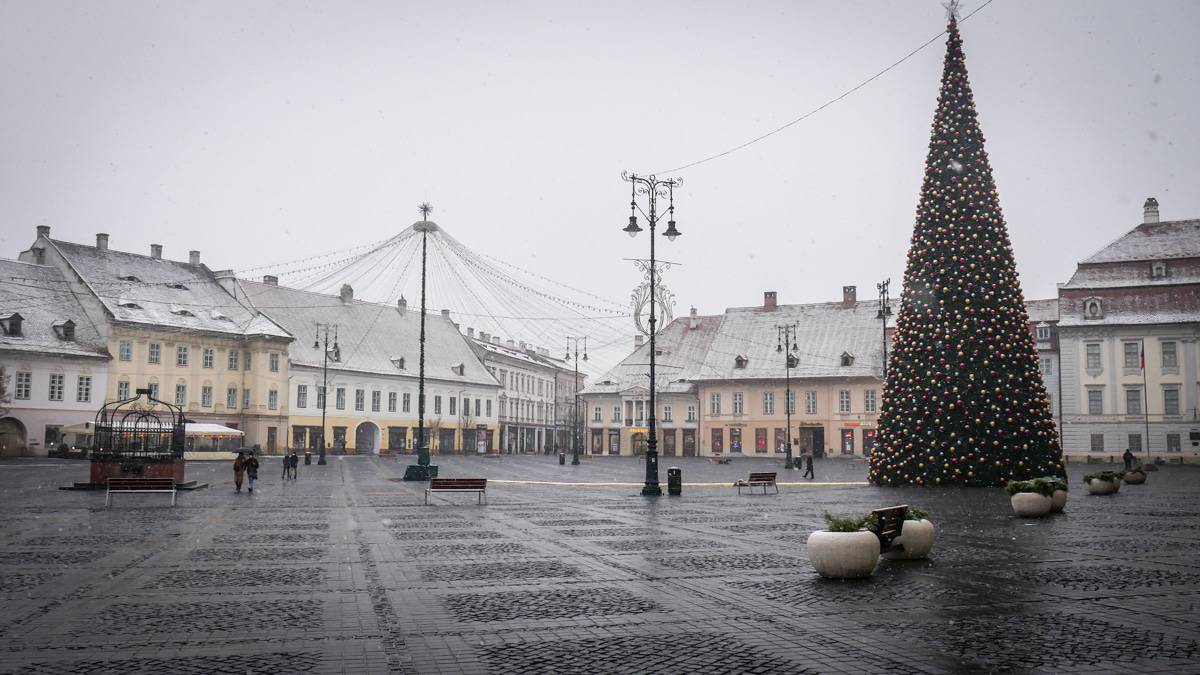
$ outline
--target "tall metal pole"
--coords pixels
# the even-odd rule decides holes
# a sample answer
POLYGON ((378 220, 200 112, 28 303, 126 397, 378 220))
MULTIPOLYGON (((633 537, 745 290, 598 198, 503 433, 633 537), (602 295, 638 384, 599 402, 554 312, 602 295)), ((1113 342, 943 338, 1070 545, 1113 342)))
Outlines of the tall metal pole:
POLYGON ((579 342, 581 338, 584 344, 583 359, 587 361, 586 337, 581 337, 568 336, 566 358, 572 358, 572 341, 574 341, 574 372, 575 382, 571 429, 573 450, 572 465, 579 465, 579 460, 583 419, 580 408, 579 363, 579 342))
POLYGON ((680 235, 674 222, 673 189, 681 182, 677 179, 658 180, 654 175, 644 177, 633 174, 623 173, 622 178, 631 184, 632 193, 630 222, 624 231, 633 236, 642 230, 637 224, 636 213, 639 207, 636 198, 639 193, 646 195, 649 211, 647 215, 650 230, 649 303, 650 368, 648 433, 645 481, 641 492, 642 496, 662 496, 662 490, 658 478, 658 461, 656 423, 656 326, 657 322, 655 302, 657 269, 656 265, 654 232, 658 223, 657 198, 662 195, 670 200, 668 230, 663 234, 671 240, 680 235))
POLYGON ((791 325, 777 326, 777 337, 782 337, 782 344, 777 345, 777 351, 783 351, 785 355, 785 412, 787 428, 785 441, 787 445, 786 454, 785 469, 791 470, 795 468, 792 446, 791 427, 791 421, 793 402, 793 397, 790 387, 790 369, 792 365, 792 354, 794 350, 795 330, 795 323, 791 325))
POLYGON ((889 295, 890 278, 877 284, 877 288, 879 292, 880 304, 880 308, 876 318, 882 319, 882 345, 883 367, 883 378, 886 383, 887 371, 887 338, 886 334, 887 322, 887 318, 890 314, 889 295))
POLYGON ((426 331, 426 276, 428 221, 428 216, 433 207, 427 203, 422 203, 419 208, 422 214, 421 280, 420 325, 419 342, 419 380, 418 403, 418 466, 428 466, 430 461, 424 421, 425 407, 425 353, 426 331))
MULTIPOLYGON (((318 465, 326 465, 326 417, 328 393, 329 332, 330 324, 318 324, 318 335, 314 342, 314 348, 319 347, 323 348, 323 375, 321 392, 321 400, 322 422, 319 437, 319 448, 318 465)), ((334 323, 334 348, 337 349, 337 325, 334 323)))

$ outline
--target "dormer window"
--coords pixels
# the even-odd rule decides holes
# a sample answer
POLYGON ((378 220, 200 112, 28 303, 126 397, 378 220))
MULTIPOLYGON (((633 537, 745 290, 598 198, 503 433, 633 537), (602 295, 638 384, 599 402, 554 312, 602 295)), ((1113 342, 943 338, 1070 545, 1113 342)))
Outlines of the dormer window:
POLYGON ((787 357, 787 368, 796 368, 798 365, 798 359, 796 355, 789 353, 787 357))
POLYGON ((1036 330, 1036 339, 1039 341, 1045 341, 1050 339, 1050 327, 1047 325, 1038 325, 1035 330, 1036 330))
POLYGON ((748 363, 748 359, 740 354, 735 357, 735 369, 745 369, 748 363))
POLYGON ((133 275, 129 274, 130 275, 119 275, 118 278, 119 280, 129 282, 140 282, 141 280, 137 277, 133 275))
POLYGON ((331 361, 340 362, 340 348, 336 343, 332 348, 328 350, 328 357, 331 361))
POLYGON ((843 352, 840 358, 840 365, 843 367, 848 367, 853 365, 855 358, 853 355, 848 352, 843 352))
POLYGON ((0 328, 3 332, 3 335, 9 337, 22 337, 22 325, 23 319, 19 313, 14 312, 3 315, 0 315, 0 328))
POLYGON ((230 317, 221 312, 217 310, 211 310, 210 315, 213 320, 223 321, 225 322, 232 323, 233 321, 230 317))
POLYGON ((1165 279, 1168 275, 1168 271, 1166 261, 1156 261, 1151 263, 1151 275, 1152 279, 1165 279))
POLYGON ((463 376, 465 373, 465 364, 459 363, 460 364, 453 365, 451 369, 456 375, 463 376))
POLYGON ((59 339, 67 341, 74 341, 75 337, 75 324, 72 320, 68 320, 56 322, 51 325, 59 339))
POLYGON ((143 309, 140 305, 130 300, 123 300, 118 303, 119 307, 130 309, 143 309))
POLYGON ((187 286, 179 282, 173 282, 166 285, 170 288, 180 290, 188 290, 187 286))
POLYGON ((393 356, 390 360, 395 367, 400 370, 405 370, 405 361, 404 357, 400 356, 393 356))
POLYGON ((1104 311, 1101 299, 1092 297, 1094 298, 1088 298, 1083 301, 1083 318, 1086 320, 1098 320, 1104 318, 1104 311))
POLYGON ((178 306, 172 306, 170 310, 172 314, 185 317, 195 317, 194 313, 190 310, 186 308, 178 306))

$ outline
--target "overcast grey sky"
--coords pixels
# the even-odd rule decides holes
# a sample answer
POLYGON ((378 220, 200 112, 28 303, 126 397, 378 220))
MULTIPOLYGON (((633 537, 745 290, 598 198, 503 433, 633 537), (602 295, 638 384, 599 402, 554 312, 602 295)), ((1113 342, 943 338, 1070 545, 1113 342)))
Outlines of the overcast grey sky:
MULTIPOLYGON (((629 194, 619 172, 668 169, 726 149, 798 116, 891 63, 944 28, 944 10, 936 0, 728 2, 38 2, 0 2, 0 256, 13 257, 31 242, 34 224, 52 224, 55 237, 89 243, 96 231, 110 232, 114 248, 144 252, 154 240, 175 260, 197 247, 210 267, 239 269, 307 256, 391 236, 417 219, 416 203, 432 200, 435 220, 456 238, 479 251, 623 302, 639 275, 623 258, 646 255, 646 241, 622 235, 629 194)), ((1027 298, 1050 297, 1080 259, 1140 222, 1144 197, 1158 196, 1164 219, 1200 217, 1200 135, 1197 131, 1200 1, 996 0, 962 26, 972 84, 1027 298)), ((833 300, 848 283, 870 298, 876 281, 891 276, 898 291, 914 217, 944 53, 944 38, 846 100, 745 151, 684 171, 676 218, 685 236, 658 249, 661 256, 684 264, 666 276, 683 312, 693 304, 704 314, 761 302, 762 290, 779 290, 781 302, 833 300)))

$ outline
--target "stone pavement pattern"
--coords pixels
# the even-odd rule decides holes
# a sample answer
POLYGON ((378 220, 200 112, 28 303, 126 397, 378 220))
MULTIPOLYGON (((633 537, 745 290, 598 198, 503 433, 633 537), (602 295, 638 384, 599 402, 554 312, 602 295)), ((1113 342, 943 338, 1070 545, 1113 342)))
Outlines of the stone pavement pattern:
MULTIPOLYGON (((162 495, 122 495, 105 511, 102 494, 54 490, 86 475, 86 463, 30 459, 0 463, 0 637, 0 672, 346 673, 377 672, 559 673, 774 673, 1024 671, 1071 672, 1200 672, 1200 467, 1164 467, 1143 486, 1126 486, 1115 498, 1085 497, 1078 476, 1094 467, 1072 466, 1072 499, 1062 516, 1033 522, 1014 519, 1002 491, 785 486, 780 495, 738 497, 732 487, 687 487, 683 497, 646 500, 635 487, 578 487, 492 483, 485 507, 471 495, 446 495, 423 507, 423 485, 399 482, 407 459, 331 458, 328 467, 300 467, 300 481, 280 482, 277 460, 267 459, 256 494, 233 493, 227 463, 190 463, 187 476, 213 483, 210 489, 182 494, 175 510, 162 495), (920 504, 933 512, 939 539, 928 562, 882 562, 874 578, 861 583, 820 580, 806 561, 804 541, 825 510, 848 515, 898 503, 920 504)), ((443 476, 562 481, 630 481, 642 476, 642 464, 631 458, 587 459, 577 468, 546 457, 439 458, 443 476)), ((675 459, 687 481, 729 483, 752 470, 771 470, 774 462, 746 459, 724 467, 694 459, 675 459)), ((866 474, 862 463, 821 461, 819 480, 860 481, 866 474)))

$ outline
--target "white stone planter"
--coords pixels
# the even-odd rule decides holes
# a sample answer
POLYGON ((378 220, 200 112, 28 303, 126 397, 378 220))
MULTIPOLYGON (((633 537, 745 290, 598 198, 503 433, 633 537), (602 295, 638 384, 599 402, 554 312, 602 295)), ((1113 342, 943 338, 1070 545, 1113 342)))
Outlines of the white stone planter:
POLYGON ((880 546, 878 538, 870 531, 844 532, 831 532, 824 529, 811 533, 807 541, 807 554, 815 570, 823 577, 839 579, 864 578, 871 575, 878 563, 880 555, 880 546))
POLYGON ((1124 484, 1137 485, 1145 483, 1146 479, 1146 473, 1141 471, 1131 471, 1125 473, 1123 480, 1124 484))
POLYGON ((1013 509, 1017 516, 1027 518, 1043 517, 1049 513, 1053 504, 1052 497, 1036 493, 1023 492, 1012 495, 1010 501, 1013 509))
POLYGON ((909 519, 904 521, 901 535, 893 540, 893 543, 903 545, 903 550, 890 551, 883 554, 886 559, 912 560, 925 558, 933 546, 935 538, 935 529, 932 523, 926 519, 914 520, 909 519))
POLYGON ((1096 479, 1092 479, 1087 482, 1089 493, 1095 495, 1108 495, 1116 493, 1119 489, 1121 482, 1116 480, 1108 481, 1096 479))
POLYGON ((1055 490, 1051 498, 1052 502, 1050 513, 1058 513, 1063 511, 1068 498, 1068 492, 1065 490, 1055 490))

